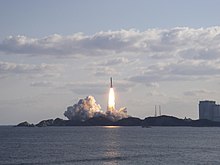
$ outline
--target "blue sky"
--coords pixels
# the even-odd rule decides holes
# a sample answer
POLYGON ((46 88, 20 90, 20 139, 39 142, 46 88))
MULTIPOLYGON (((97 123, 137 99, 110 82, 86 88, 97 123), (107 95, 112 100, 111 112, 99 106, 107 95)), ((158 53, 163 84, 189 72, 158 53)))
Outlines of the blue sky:
POLYGON ((124 0, 116 1, 87 1, 83 0, 75 1, 40 0, 36 1, 16 1, 6 0, 0 2, 0 85, 1 89, 0 100, 0 124, 15 124, 21 121, 27 120, 35 123, 43 119, 60 117, 64 118, 63 113, 68 105, 72 105, 77 102, 79 98, 83 98, 89 95, 93 95, 102 108, 106 109, 107 101, 109 77, 113 77, 116 90, 116 107, 127 106, 129 114, 143 118, 154 114, 154 104, 160 104, 162 108, 162 114, 173 115, 180 117, 198 118, 198 109, 197 105, 199 100, 208 99, 219 101, 220 96, 217 92, 220 88, 220 44, 219 10, 220 0, 193 0, 179 1, 175 0, 133 1, 124 0))
POLYGON ((6 1, 1 1, 0 12, 1 28, 0 37, 3 38, 9 35, 25 35, 39 37, 56 33, 67 35, 79 32, 83 32, 87 34, 92 34, 101 31, 125 29, 135 28, 142 31, 148 28, 170 28, 178 26, 186 26, 198 28, 218 25, 218 17, 220 13, 218 8, 220 4, 219 0, 213 0, 209 1, 205 0, 199 0, 189 1, 191 0, 181 1, 171 0, 167 1, 159 0, 149 1, 141 0, 136 2, 131 0, 109 1, 96 0, 94 1, 88 1, 84 0, 80 1, 76 1, 66 0, 65 2, 56 0, 50 1, 52 0, 26 1, 28 0, 14 1, 8 0, 6 1))

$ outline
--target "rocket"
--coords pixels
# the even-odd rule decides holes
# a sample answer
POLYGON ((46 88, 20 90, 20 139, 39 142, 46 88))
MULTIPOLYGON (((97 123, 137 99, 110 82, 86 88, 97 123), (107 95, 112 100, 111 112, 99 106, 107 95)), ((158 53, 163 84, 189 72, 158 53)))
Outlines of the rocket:
POLYGON ((110 88, 113 88, 112 77, 110 77, 110 88))

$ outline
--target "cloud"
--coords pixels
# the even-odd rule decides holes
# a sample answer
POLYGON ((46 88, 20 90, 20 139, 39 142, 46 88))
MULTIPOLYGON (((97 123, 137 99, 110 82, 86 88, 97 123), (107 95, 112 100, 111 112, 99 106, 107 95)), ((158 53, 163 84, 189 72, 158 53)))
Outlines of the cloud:
POLYGON ((145 86, 146 85, 148 87, 159 88, 160 85, 156 82, 146 82, 145 86))
POLYGON ((123 30, 122 31, 106 32, 100 32, 90 36, 87 36, 81 33, 77 33, 71 36, 62 36, 56 34, 39 39, 35 38, 30 38, 26 36, 10 36, 6 38, 1 42, 0 46, 0 50, 3 52, 9 53, 38 55, 47 55, 66 56, 87 55, 105 55, 105 52, 120 52, 125 50, 130 45, 128 39, 131 39, 127 35, 131 36, 134 31, 132 30, 127 31, 123 30))
POLYGON ((198 61, 192 60, 178 60, 180 61, 166 62, 162 62, 150 65, 144 68, 141 68, 140 73, 139 75, 132 76, 128 79, 129 81, 143 83, 148 84, 153 82, 166 81, 183 81, 187 80, 187 81, 191 80, 200 79, 206 79, 207 77, 211 78, 218 77, 220 76, 220 61, 216 60, 217 61, 212 61, 196 60, 198 61))
POLYGON ((105 66, 106 66, 121 65, 129 63, 129 60, 127 58, 123 57, 119 57, 117 58, 113 58, 112 60, 112 58, 103 62, 97 63, 98 65, 105 66))
POLYGON ((170 75, 151 74, 145 74, 143 75, 138 75, 129 77, 127 80, 133 82, 144 84, 148 86, 148 85, 153 83, 153 82, 170 81, 180 81, 189 80, 193 80, 196 78, 190 77, 181 76, 173 75, 168 74, 170 75))
POLYGON ((21 75, 38 76, 42 76, 44 75, 48 77, 49 76, 57 76, 58 73, 56 72, 60 69, 59 68, 57 65, 49 64, 44 64, 44 63, 36 65, 37 64, 22 64, 14 63, 10 62, 0 61, 0 72, 2 77, 5 78, 9 76, 10 75, 21 75))
POLYGON ((180 61, 176 63, 170 64, 169 66, 165 67, 165 71, 166 69, 170 70, 170 72, 176 75, 190 75, 207 76, 220 75, 220 65, 219 61, 192 61, 186 60, 184 61, 180 61))
POLYGON ((166 97, 166 94, 158 91, 153 90, 155 91, 149 91, 151 92, 147 93, 147 95, 152 96, 166 97))
MULTIPOLYGON (((42 38, 32 38, 25 36, 10 36, 1 41, 0 42, 0 48, 1 54, 16 55, 16 54, 27 55, 42 56, 46 55, 58 57, 74 57, 78 56, 85 57, 92 56, 96 58, 84 58, 83 69, 86 69, 98 78, 102 76, 126 76, 131 83, 138 82, 150 86, 155 82, 159 83, 161 81, 182 81, 216 77, 220 76, 220 27, 216 26, 217 27, 201 28, 176 27, 169 29, 148 29, 144 31, 139 31, 134 29, 113 31, 99 32, 92 35, 86 35, 82 33, 78 33, 68 36, 64 36, 56 34, 42 38), (137 61, 133 62, 135 58, 137 61)), ((20 73, 31 72, 40 71, 43 66, 26 64, 14 64, 17 66, 9 66, 13 64, 1 64, 1 72, 20 73)), ((84 89, 78 89, 78 92, 83 92, 84 89)), ((46 73, 55 73, 54 71, 48 72, 46 73)))
MULTIPOLYGON (((105 82, 84 82, 76 83, 78 82, 70 83, 66 83, 64 87, 68 89, 70 89, 77 94, 83 95, 96 94, 102 94, 106 93, 108 88, 109 88, 109 83, 106 83, 107 79, 105 82)), ((126 81, 122 81, 118 80, 120 81, 114 82, 113 86, 117 92, 128 92, 133 86, 134 88, 134 84, 131 83, 126 81)))
POLYGON ((6 62, 0 61, 0 72, 3 73, 16 73, 14 74, 19 73, 19 74, 24 73, 34 73, 43 72, 49 70, 53 70, 54 68, 54 66, 53 65, 45 64, 36 65, 26 64, 21 64, 6 62))
POLYGON ((213 95, 215 92, 207 90, 202 89, 199 89, 195 90, 185 91, 184 94, 186 96, 202 96, 200 95, 204 96, 211 95, 209 94, 213 95))
POLYGON ((109 77, 121 75, 124 71, 125 69, 132 68, 132 66, 134 66, 139 63, 139 61, 138 59, 128 58, 130 59, 123 57, 119 57, 113 58, 115 57, 112 57, 108 58, 98 58, 98 59, 91 62, 89 60, 89 64, 88 64, 83 68, 89 71, 92 71, 95 76, 102 77, 107 76, 109 77))
MULTIPOLYGON (((143 55, 148 57, 157 59, 160 58, 177 58, 175 57, 190 59, 209 59, 220 58, 219 52, 220 44, 219 46, 220 38, 220 27, 216 26, 217 27, 201 28, 197 29, 185 27, 177 27, 169 29, 148 29, 142 32, 134 29, 102 32, 91 35, 86 35, 82 33, 78 33, 68 36, 64 36, 56 34, 42 38, 32 38, 25 36, 9 36, 0 42, 0 51, 4 53, 13 54, 42 55, 51 55, 59 57, 76 56, 80 55, 83 56, 100 56, 124 54, 130 54, 143 55)), ((111 61, 107 62, 108 65, 114 64, 118 62, 124 62, 118 59, 115 61, 111 61)))
POLYGON ((106 66, 107 67, 101 66, 103 67, 97 67, 93 68, 94 72, 94 75, 97 76, 112 76, 120 74, 113 68, 106 66))
POLYGON ((54 85, 52 82, 44 81, 34 81, 36 82, 31 82, 30 86, 31 85, 33 87, 50 87, 54 85))
POLYGON ((67 83, 64 85, 64 89, 65 88, 72 90, 74 93, 82 95, 97 94, 103 94, 106 90, 107 84, 98 82, 73 82, 71 83, 67 83))
POLYGON ((196 48, 192 49, 187 49, 180 52, 179 53, 182 58, 187 59, 193 59, 198 60, 196 59, 209 60, 215 60, 220 58, 220 51, 219 49, 215 49, 211 48, 212 49, 204 48, 196 48))

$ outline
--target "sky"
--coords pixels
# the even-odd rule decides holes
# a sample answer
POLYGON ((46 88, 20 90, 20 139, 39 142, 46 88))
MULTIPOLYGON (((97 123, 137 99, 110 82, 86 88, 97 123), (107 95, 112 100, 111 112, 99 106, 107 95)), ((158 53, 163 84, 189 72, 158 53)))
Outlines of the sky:
POLYGON ((203 100, 214 100, 220 102, 220 44, 219 8, 220 1, 216 0, 187 0, 183 1, 171 0, 167 1, 161 0, 148 1, 144 0, 135 1, 131 0, 114 0, 108 1, 96 0, 90 1, 82 0, 76 1, 40 0, 36 1, 22 0, 18 1, 2 0, 0 6, 0 125, 15 124, 24 121, 36 123, 44 119, 59 117, 65 119, 63 114, 67 107, 77 103, 79 99, 91 95, 95 97, 97 103, 101 105, 103 111, 106 111, 109 86, 109 78, 112 76, 116 95, 116 107, 126 107, 129 115, 143 118, 154 115, 154 105, 161 105, 162 114, 176 116, 182 118, 198 119, 198 101, 203 100))

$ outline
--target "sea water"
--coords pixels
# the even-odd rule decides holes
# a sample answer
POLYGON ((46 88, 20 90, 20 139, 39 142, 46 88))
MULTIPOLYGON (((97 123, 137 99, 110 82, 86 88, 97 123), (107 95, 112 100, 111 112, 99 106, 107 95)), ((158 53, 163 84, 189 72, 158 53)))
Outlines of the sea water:
POLYGON ((1 126, 0 129, 0 164, 8 165, 21 164, 56 164, 62 164, 67 165, 72 164, 87 165, 112 165, 121 164, 125 165, 134 164, 140 165, 145 164, 167 164, 171 165, 184 164, 220 164, 220 128, 207 128, 185 127, 153 127, 149 128, 133 127, 53 127, 33 128, 23 127, 1 126))

